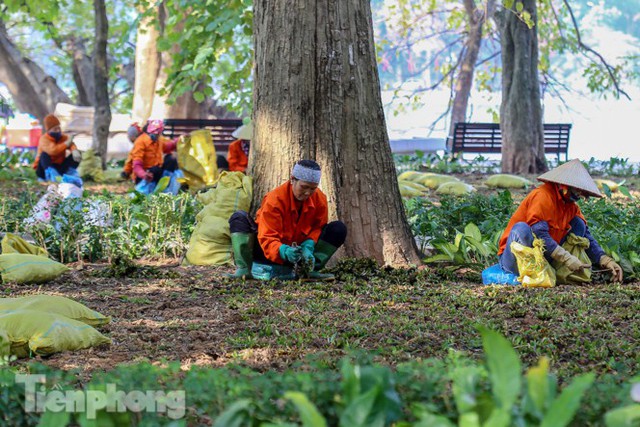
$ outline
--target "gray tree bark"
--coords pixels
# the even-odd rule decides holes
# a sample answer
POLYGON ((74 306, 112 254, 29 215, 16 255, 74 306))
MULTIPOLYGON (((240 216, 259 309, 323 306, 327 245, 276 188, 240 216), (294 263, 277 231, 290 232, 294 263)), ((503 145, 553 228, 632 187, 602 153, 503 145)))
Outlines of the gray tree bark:
POLYGON ((536 0, 522 0, 524 10, 530 13, 534 25, 531 29, 516 15, 515 11, 504 10, 501 27, 502 63, 502 94, 501 111, 502 151, 502 169, 503 173, 522 174, 532 174, 547 171, 544 149, 544 140, 539 78, 538 73, 538 49, 536 0))
POLYGON ((372 21, 369 0, 327 0, 320 2, 312 0, 259 0, 254 3, 254 25, 255 43, 254 138, 250 155, 250 172, 255 178, 253 203, 255 209, 265 193, 288 180, 293 163, 301 158, 316 159, 323 169, 321 187, 329 199, 330 217, 344 221, 350 231, 344 248, 348 256, 371 257, 382 263, 399 266, 418 263, 419 259, 416 246, 407 223, 400 196, 383 113, 373 38, 372 21))
POLYGON ((462 58, 456 80, 454 91, 454 99, 452 105, 450 127, 449 134, 452 138, 456 122, 466 122, 468 106, 476 64, 481 46, 482 42, 484 25, 487 19, 493 15, 495 8, 495 0, 488 0, 481 9, 477 7, 475 0, 462 0, 467 15, 468 23, 468 31, 462 58))
POLYGON ((78 95, 77 104, 84 106, 94 106, 96 101, 95 97, 96 89, 95 84, 93 60, 87 52, 85 44, 85 40, 72 36, 67 39, 68 47, 68 52, 72 59, 72 66, 73 78, 78 91, 78 95))
POLYGON ((38 65, 22 54, 10 39, 4 24, 0 19, 0 81, 6 85, 19 110, 32 115, 42 122, 46 115, 54 112, 57 102, 71 103, 70 97, 58 86, 55 79, 43 71, 38 65))
POLYGON ((106 162, 107 144, 111 119, 111 115, 108 84, 108 78, 109 74, 107 56, 108 23, 105 4, 105 0, 94 0, 95 20, 95 50, 93 56, 94 60, 95 104, 94 123, 93 132, 94 144, 97 144, 97 154, 101 157, 103 170, 106 166, 106 162))
POLYGON ((161 7, 160 5, 157 17, 146 17, 140 21, 137 33, 135 67, 135 81, 132 114, 134 120, 143 123, 149 118, 152 112, 153 103, 156 92, 156 81, 159 73, 161 61, 160 53, 157 48, 157 41, 162 31, 164 20, 159 16, 161 7))

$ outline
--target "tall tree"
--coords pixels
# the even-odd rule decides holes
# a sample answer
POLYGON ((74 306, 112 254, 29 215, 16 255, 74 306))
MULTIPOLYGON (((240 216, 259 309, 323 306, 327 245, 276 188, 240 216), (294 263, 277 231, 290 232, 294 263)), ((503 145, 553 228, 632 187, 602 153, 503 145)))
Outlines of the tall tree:
POLYGON ((502 171, 506 173, 523 174, 533 174, 547 171, 544 149, 544 142, 540 85, 538 73, 538 49, 536 0, 524 0, 504 9, 501 19, 502 59, 502 96, 500 120, 502 135, 502 171))
POLYGON ((107 52, 108 22, 104 0, 94 0, 95 20, 95 49, 93 57, 94 78, 95 86, 95 104, 93 130, 93 134, 94 144, 97 144, 97 152, 102 160, 102 164, 103 170, 106 166, 107 145, 111 120, 111 112, 108 87, 109 69, 107 62, 107 52))
POLYGON ((393 265, 405 265, 419 262, 416 246, 408 226, 400 196, 383 114, 373 37, 372 19, 369 0, 329 0, 322 2, 310 0, 261 0, 255 3, 254 32, 256 62, 255 73, 254 115, 255 133, 250 156, 251 172, 255 178, 254 206, 258 204, 265 193, 289 178, 291 167, 299 158, 317 159, 323 169, 322 187, 330 202, 330 216, 344 220, 350 232, 345 246, 347 255, 372 257, 379 261, 393 265))
POLYGON ((19 110, 29 113, 42 121, 46 115, 54 111, 57 102, 72 102, 66 94, 57 84, 55 79, 44 71, 40 66, 22 54, 9 37, 4 23, 0 18, 0 67, 0 81, 6 85, 19 110))

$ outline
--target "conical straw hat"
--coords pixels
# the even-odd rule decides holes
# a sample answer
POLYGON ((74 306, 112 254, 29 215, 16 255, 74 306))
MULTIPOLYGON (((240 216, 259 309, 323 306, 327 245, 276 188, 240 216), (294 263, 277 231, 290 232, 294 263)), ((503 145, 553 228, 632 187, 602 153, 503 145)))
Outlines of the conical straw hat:
POLYGON ((251 140, 252 138, 253 130, 253 126, 250 122, 249 124, 243 125, 236 129, 232 134, 233 137, 239 139, 247 140, 251 140))
POLYGON ((537 178, 539 180, 543 182, 548 182, 562 184, 581 190, 590 195, 596 197, 603 197, 596 184, 583 164, 578 159, 574 159, 552 170, 545 173, 537 178))

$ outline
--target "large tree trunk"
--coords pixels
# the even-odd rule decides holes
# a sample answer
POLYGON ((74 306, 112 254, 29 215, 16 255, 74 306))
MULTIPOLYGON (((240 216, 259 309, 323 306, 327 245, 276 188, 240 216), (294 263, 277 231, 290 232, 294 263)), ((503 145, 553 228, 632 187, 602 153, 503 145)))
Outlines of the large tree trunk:
POLYGON ((42 122, 46 115, 53 112, 58 102, 71 103, 70 98, 58 86, 55 79, 47 74, 35 63, 22 55, 10 39, 3 22, 0 19, 0 81, 5 84, 10 92, 15 103, 20 111, 33 115, 42 122))
POLYGON ((95 49, 93 57, 94 59, 95 105, 93 134, 94 138, 94 144, 97 144, 97 152, 102 160, 102 164, 103 170, 106 166, 107 144, 111 119, 111 114, 109 98, 108 81, 107 45, 108 29, 108 23, 105 4, 104 0, 94 0, 95 20, 95 49))
POLYGON ((136 48, 134 97, 133 102, 132 114, 134 121, 141 123, 146 122, 151 115, 155 94, 156 96, 156 81, 159 73, 161 61, 160 53, 157 48, 157 42, 165 22, 160 15, 160 11, 164 7, 158 6, 158 15, 154 17, 146 17, 140 21, 137 33, 136 48))
POLYGON ((328 0, 321 2, 310 0, 260 0, 254 4, 255 10, 254 22, 256 55, 254 106, 255 133, 250 156, 251 171, 255 177, 254 208, 259 204, 264 194, 289 178, 293 163, 302 158, 316 159, 323 169, 321 187, 328 197, 331 217, 346 222, 349 232, 345 247, 347 256, 366 256, 391 265, 405 265, 419 262, 416 246, 407 223, 400 196, 383 113, 373 39, 372 20, 369 0, 328 0))
POLYGON ((515 11, 505 11, 502 21, 501 30, 502 60, 502 92, 501 115, 502 147, 502 169, 503 173, 524 174, 532 174, 547 171, 544 149, 544 141, 538 70, 538 46, 536 0, 523 0, 524 10, 530 13, 534 25, 531 29, 516 15, 515 11))
POLYGON ((84 106, 95 106, 95 97, 96 91, 95 84, 93 60, 87 53, 84 39, 71 36, 67 41, 69 45, 69 53, 72 58, 72 66, 73 78, 78 91, 78 95, 77 104, 84 106))
POLYGON ((486 4, 481 9, 477 8, 475 0, 462 0, 467 16, 469 27, 461 60, 454 90, 454 98, 451 113, 450 129, 449 134, 452 138, 456 122, 466 122, 468 103, 471 91, 476 64, 481 46, 483 34, 483 28, 487 18, 491 17, 494 12, 495 0, 488 0, 486 4))

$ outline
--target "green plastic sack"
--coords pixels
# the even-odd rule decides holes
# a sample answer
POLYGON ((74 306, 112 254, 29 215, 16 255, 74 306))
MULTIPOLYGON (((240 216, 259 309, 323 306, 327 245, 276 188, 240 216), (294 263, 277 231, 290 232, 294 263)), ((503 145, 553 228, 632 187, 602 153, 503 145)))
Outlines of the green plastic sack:
POLYGON ((78 175, 84 180, 90 180, 99 183, 105 182, 105 176, 102 167, 102 162, 100 157, 96 155, 95 151, 92 149, 88 149, 82 153, 82 160, 78 168, 78 175))
POLYGON ((10 343, 10 353, 18 357, 27 357, 32 353, 44 355, 65 351, 72 351, 104 344, 110 344, 110 339, 104 336, 92 327, 86 324, 58 314, 48 313, 29 310, 21 310, 0 316, 0 331, 5 331, 10 343))
POLYGON ((422 177, 414 181, 426 187, 433 189, 439 188, 442 184, 452 182, 462 182, 457 178, 452 176, 433 173, 424 173, 422 177))
POLYGON ((47 251, 43 248, 34 245, 29 243, 20 237, 14 234, 10 233, 6 233, 1 242, 2 254, 18 253, 21 254, 30 254, 49 258, 47 251))
POLYGON ((82 304, 67 298, 61 296, 47 295, 32 295, 28 296, 13 298, 0 298, 0 315, 8 314, 12 312, 23 310, 28 310, 62 315, 68 318, 73 319, 92 326, 99 326, 109 323, 110 318, 105 316, 98 312, 90 309, 82 304))
POLYGON ((534 184, 526 178, 514 175, 504 174, 496 174, 488 178, 485 183, 488 187, 497 188, 525 188, 534 184))
POLYGON ((65 265, 42 256, 27 254, 10 253, 8 254, 0 254, 0 274, 4 282, 27 283, 40 283, 53 280, 68 270, 65 265))
POLYGON ((437 194, 466 195, 476 191, 476 190, 473 186, 460 181, 454 182, 446 182, 439 186, 436 191, 437 194))
POLYGON ((419 184, 408 181, 398 181, 399 190, 402 197, 409 197, 409 198, 422 196, 427 189, 419 184))
MULTIPOLYGON (((590 283, 592 279, 592 272, 591 268, 585 268, 577 272, 571 272, 565 265, 553 260, 552 265, 556 270, 557 279, 558 283, 590 283)), ((580 237, 572 233, 569 233, 565 242, 562 247, 570 253, 578 258, 582 263, 591 265, 591 261, 586 252, 590 245, 588 238, 580 237)))

